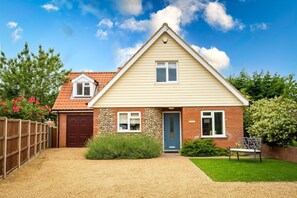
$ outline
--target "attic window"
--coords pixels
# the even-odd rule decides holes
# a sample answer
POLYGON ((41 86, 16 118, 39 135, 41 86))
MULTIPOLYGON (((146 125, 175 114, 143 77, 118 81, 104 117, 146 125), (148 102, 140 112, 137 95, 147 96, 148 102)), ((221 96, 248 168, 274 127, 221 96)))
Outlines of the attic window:
POLYGON ((167 83, 177 82, 177 62, 157 62, 156 65, 156 82, 167 83))
POLYGON ((85 96, 89 97, 90 95, 90 83, 77 83, 77 87, 76 96, 81 97, 79 96, 83 97, 87 97, 85 96))

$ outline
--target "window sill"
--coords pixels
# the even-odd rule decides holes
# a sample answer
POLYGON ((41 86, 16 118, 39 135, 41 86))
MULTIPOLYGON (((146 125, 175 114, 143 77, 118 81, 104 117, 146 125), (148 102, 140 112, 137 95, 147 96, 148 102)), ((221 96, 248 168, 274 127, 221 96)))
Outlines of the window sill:
POLYGON ((201 139, 206 139, 210 138, 215 139, 213 138, 220 139, 225 139, 228 137, 226 136, 201 136, 201 139))
POLYGON ((116 131, 119 133, 140 133, 142 131, 116 131))
POLYGON ((72 98, 77 99, 88 99, 92 97, 90 96, 75 96, 72 98))

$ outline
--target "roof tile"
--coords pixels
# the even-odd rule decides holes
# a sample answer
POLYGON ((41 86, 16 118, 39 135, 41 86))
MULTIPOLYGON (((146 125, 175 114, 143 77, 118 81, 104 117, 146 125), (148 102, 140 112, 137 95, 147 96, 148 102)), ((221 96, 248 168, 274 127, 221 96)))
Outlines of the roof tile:
POLYGON ((116 73, 117 72, 73 72, 69 73, 68 78, 70 78, 70 81, 63 84, 60 90, 56 100, 52 108, 53 111, 64 110, 64 111, 71 110, 90 110, 92 109, 87 107, 87 104, 90 99, 90 98, 83 99, 79 98, 71 98, 73 86, 71 82, 71 80, 77 77, 82 73, 92 78, 96 81, 99 82, 99 88, 97 92, 99 92, 113 77, 116 73))

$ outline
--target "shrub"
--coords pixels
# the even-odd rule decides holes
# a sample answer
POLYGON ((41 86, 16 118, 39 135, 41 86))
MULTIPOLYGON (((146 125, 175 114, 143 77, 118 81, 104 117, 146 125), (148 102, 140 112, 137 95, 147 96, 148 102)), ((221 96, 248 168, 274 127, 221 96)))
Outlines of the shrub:
POLYGON ((264 142, 270 145, 274 145, 285 146, 289 145, 297 136, 297 109, 296 102, 293 100, 281 97, 278 98, 258 100, 251 105, 250 110, 251 125, 248 127, 248 131, 251 136, 257 137, 261 137, 264 142))
POLYGON ((190 141, 185 142, 181 151, 182 156, 196 157, 215 156, 223 156, 228 155, 228 153, 227 149, 225 149, 217 147, 216 146, 212 139, 202 139, 198 140, 190 141))
POLYGON ((85 156, 88 159, 144 159, 158 157, 160 156, 162 149, 162 145, 154 138, 144 134, 128 134, 110 133, 106 133, 90 139, 87 145, 88 150, 85 156))
POLYGON ((39 101, 35 98, 33 97, 29 97, 31 98, 27 99, 21 96, 12 100, 4 100, 0 101, 0 116, 9 117, 7 118, 22 119, 27 120, 40 121, 44 120, 46 116, 48 116, 51 110, 48 106, 42 106, 39 101))

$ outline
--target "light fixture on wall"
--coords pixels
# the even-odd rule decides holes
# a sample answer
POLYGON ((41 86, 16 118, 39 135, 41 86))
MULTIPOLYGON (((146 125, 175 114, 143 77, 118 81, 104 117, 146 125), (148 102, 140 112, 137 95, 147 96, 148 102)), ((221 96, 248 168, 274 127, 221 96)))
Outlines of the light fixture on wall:
POLYGON ((165 45, 168 41, 168 38, 167 37, 163 37, 162 40, 165 45))
POLYGON ((169 110, 174 110, 176 108, 174 107, 168 107, 169 110))

